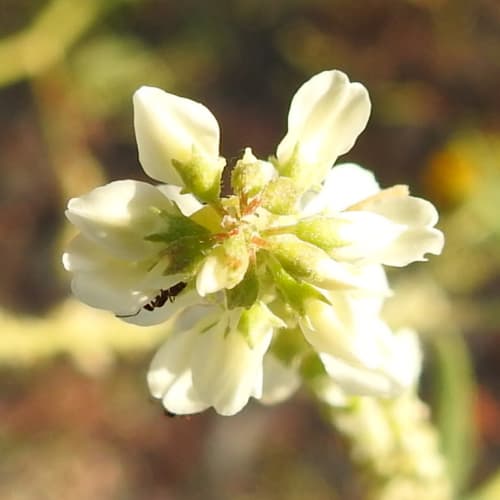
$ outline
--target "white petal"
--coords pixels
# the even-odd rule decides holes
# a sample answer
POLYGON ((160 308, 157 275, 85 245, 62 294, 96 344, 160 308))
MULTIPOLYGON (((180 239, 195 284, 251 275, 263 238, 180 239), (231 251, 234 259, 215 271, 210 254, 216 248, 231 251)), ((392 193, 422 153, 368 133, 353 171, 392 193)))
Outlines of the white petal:
POLYGON ((143 259, 158 249, 157 244, 144 240, 144 236, 161 230, 162 218, 158 216, 156 209, 171 211, 172 207, 171 203, 157 188, 146 183, 130 180, 122 180, 113 182, 95 189, 87 194, 69 201, 66 216, 86 237, 104 247, 115 256, 127 259, 143 259))
POLYGON ((385 196, 375 197, 364 205, 363 209, 376 213, 385 217, 396 223, 413 227, 424 226, 434 226, 438 221, 438 213, 433 204, 421 198, 404 195, 399 196, 385 196))
POLYGON ((190 370, 192 352, 199 334, 195 331, 182 331, 172 333, 166 341, 155 354, 151 363, 147 376, 149 388, 152 396, 159 399, 163 397, 177 378, 185 372, 190 370))
POLYGON ((415 261, 425 261, 425 254, 429 253, 439 255, 443 249, 444 243, 443 233, 433 227, 438 222, 438 212, 430 202, 419 198, 407 196, 400 197, 381 197, 370 202, 363 208, 383 216, 394 223, 406 226, 406 230, 390 245, 383 251, 379 252, 378 258, 381 263, 401 267, 415 261))
POLYGON ((357 364, 350 363, 331 355, 320 353, 320 358, 327 372, 332 378, 347 394, 356 395, 365 395, 377 397, 394 397, 400 394, 406 389, 414 385, 418 378, 421 366, 421 354, 417 335, 412 330, 402 330, 397 334, 386 337, 380 344, 380 354, 382 362, 378 368, 372 368, 357 364))
POLYGON ((142 87, 134 93, 134 124, 139 153, 139 159, 146 173, 153 178, 171 184, 183 186, 181 178, 171 161, 189 162, 194 148, 200 156, 217 161, 219 156, 219 129, 216 119, 208 109, 200 103, 164 92, 160 89, 151 87, 142 87))
POLYGON ((371 368, 378 367, 381 362, 379 342, 380 337, 389 335, 391 330, 376 316, 372 316, 370 307, 365 307, 366 302, 360 302, 355 299, 350 299, 344 294, 335 294, 331 305, 316 299, 310 300, 305 303, 306 316, 300 318, 299 324, 307 341, 312 345, 317 352, 330 354, 351 363, 358 363, 371 368))
POLYGON ((264 358, 264 381, 262 395, 260 402, 264 404, 274 404, 279 403, 288 398, 291 394, 297 390, 300 385, 300 378, 296 369, 284 364, 271 354, 267 354, 264 358))
POLYGON ((73 293, 83 302, 93 307, 112 311, 119 316, 135 315, 148 302, 158 294, 160 289, 168 289, 179 281, 179 277, 175 275, 164 276, 161 272, 161 265, 149 270, 149 264, 114 258, 97 245, 80 234, 71 241, 63 255, 63 263, 66 269, 74 273, 71 285, 73 293))
POLYGON ((165 408, 169 411, 176 414, 186 414, 195 413, 205 409, 209 406, 201 400, 193 387, 190 367, 193 348, 199 334, 195 331, 189 332, 176 332, 167 340, 154 356, 147 377, 148 384, 153 397, 161 399, 165 408))
POLYGON ((343 290, 350 291, 359 290, 378 295, 386 295, 388 291, 385 285, 379 281, 367 280, 363 272, 364 268, 360 266, 352 265, 348 263, 341 263, 337 262, 333 259, 329 258, 318 263, 314 268, 318 275, 317 280, 310 282, 317 286, 326 290, 339 291, 343 290))
POLYGON ((326 354, 320 354, 321 360, 327 372, 336 384, 337 384, 347 393, 353 395, 364 395, 378 397, 391 397, 398 394, 398 389, 394 385, 393 380, 385 374, 375 370, 371 370, 361 366, 357 366, 326 354))
POLYGON ((141 268, 130 262, 111 258, 96 245, 80 235, 71 241, 67 251, 63 256, 63 262, 67 270, 74 272, 74 276, 71 284, 73 293, 83 302, 93 307, 113 311, 119 314, 131 314, 138 310, 148 299, 151 290, 141 289, 140 284, 143 280, 147 270, 141 268))
POLYGON ((167 198, 175 203, 183 215, 188 217, 203 207, 203 204, 198 201, 192 194, 188 193, 182 193, 182 188, 174 185, 169 184, 167 185, 161 185, 157 187, 167 198))
POLYGON ((329 171, 319 192, 314 192, 310 191, 305 194, 302 200, 302 204, 301 215, 308 216, 323 212, 328 213, 334 213, 339 212, 375 194, 381 190, 372 172, 357 165, 350 163, 336 165, 329 171))
POLYGON ((367 124, 371 106, 367 90, 359 83, 351 83, 346 75, 339 71, 325 71, 316 75, 301 86, 293 98, 291 104, 288 119, 288 132, 277 148, 277 157, 280 164, 285 165, 297 151, 299 161, 308 164, 315 170, 310 173, 320 181, 339 156, 350 150, 358 136, 367 124))
POLYGON ((343 212, 334 218, 347 223, 340 224, 337 233, 338 239, 344 243, 328 253, 336 260, 354 262, 358 263, 362 260, 366 262, 380 262, 380 255, 388 249, 405 231, 407 226, 395 223, 387 218, 371 212, 365 211, 354 211, 350 212, 343 212))
POLYGON ((200 399, 193 385, 192 378, 192 373, 189 371, 184 373, 174 381, 170 388, 166 393, 162 400, 163 406, 169 411, 175 414, 180 415, 198 413, 210 407, 207 403, 200 399))
POLYGON ((410 387, 417 383, 421 371, 422 363, 422 353, 418 336, 415 331, 408 329, 400 329, 392 338, 392 345, 390 351, 389 362, 385 364, 387 372, 391 374, 393 378, 402 389, 410 387))
POLYGON ((225 336, 226 325, 221 324, 200 335, 193 356, 193 363, 192 368, 193 380, 197 393, 221 415, 233 415, 242 409, 247 403, 250 396, 260 397, 262 390, 262 378, 263 374, 262 361, 272 336, 272 328, 260 343, 250 348, 244 337, 234 330, 229 331, 225 336))

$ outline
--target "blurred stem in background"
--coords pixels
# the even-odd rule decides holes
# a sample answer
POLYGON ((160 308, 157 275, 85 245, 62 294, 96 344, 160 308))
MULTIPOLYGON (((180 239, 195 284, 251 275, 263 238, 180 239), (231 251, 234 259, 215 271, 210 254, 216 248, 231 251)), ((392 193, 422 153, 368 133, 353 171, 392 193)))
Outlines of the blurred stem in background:
POLYGON ((94 0, 77 1, 69 0, 53 0, 46 5, 34 20, 30 26, 15 34, 0 40, 0 87, 21 79, 35 77, 63 59, 66 54, 75 43, 105 12, 119 4, 121 0, 112 0, 108 1, 94 0))

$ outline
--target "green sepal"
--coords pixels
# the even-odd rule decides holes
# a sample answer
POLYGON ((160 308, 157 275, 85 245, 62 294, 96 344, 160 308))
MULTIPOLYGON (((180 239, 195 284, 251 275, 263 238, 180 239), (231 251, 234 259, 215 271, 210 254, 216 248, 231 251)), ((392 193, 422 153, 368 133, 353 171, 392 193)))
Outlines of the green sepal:
POLYGON ((268 260, 268 265, 273 275, 276 287, 282 298, 286 302, 298 313, 302 315, 305 314, 304 303, 306 299, 319 299, 328 302, 319 291, 309 284, 303 281, 298 281, 287 272, 282 265, 271 256, 268 260))
POLYGON ((278 177, 267 184, 267 186, 262 190, 261 200, 262 206, 270 212, 279 215, 285 215, 295 213, 299 197, 301 193, 294 180, 287 177, 278 177))
POLYGON ((237 328, 240 334, 242 334, 250 347, 255 346, 269 330, 271 328, 280 328, 285 326, 282 320, 273 314, 265 304, 261 302, 257 302, 247 309, 244 309, 240 316, 237 328))
POLYGON ((302 359, 305 353, 309 352, 311 348, 310 344, 306 341, 301 329, 297 327, 295 328, 282 328, 274 337, 271 349, 272 354, 278 359, 288 365, 297 359, 302 359))
POLYGON ((233 309, 239 307, 249 308, 251 306, 256 302, 259 292, 259 283, 254 266, 249 266, 243 280, 237 285, 234 288, 226 290, 227 305, 228 309, 233 309))
POLYGON ((328 252, 336 248, 342 247, 349 243, 339 238, 339 233, 342 227, 351 223, 348 221, 329 217, 319 216, 312 218, 300 220, 295 226, 294 231, 295 235, 302 240, 313 244, 328 252))
POLYGON ((300 372, 303 380, 310 383, 319 377, 328 376, 324 367, 324 366, 316 352, 311 350, 308 355, 303 358, 300 369, 300 372))
POLYGON ((162 213, 164 220, 164 228, 161 232, 148 235, 144 238, 146 241, 169 243, 186 237, 192 237, 199 238, 207 235, 210 233, 206 229, 187 217, 180 215, 170 215, 162 213))
POLYGON ((195 236, 185 236, 169 243, 166 248, 162 250, 161 254, 166 260, 167 264, 164 273, 166 275, 171 274, 182 273, 188 275, 193 275, 196 271, 201 261, 206 255, 208 251, 214 244, 208 239, 201 239, 195 236))
POLYGON ((280 263, 285 270, 296 279, 309 281, 315 283, 320 283, 325 278, 316 271, 317 262, 330 258, 323 250, 292 235, 279 235, 281 236, 271 237, 266 239, 267 249, 280 263))
POLYGON ((184 183, 186 192, 190 192, 196 196, 199 200, 207 202, 215 202, 219 199, 220 193, 222 171, 225 165, 225 160, 221 158, 215 160, 207 159, 193 150, 191 159, 187 162, 183 162, 173 159, 172 164, 181 177, 184 183))
POLYGON ((265 170, 273 167, 255 158, 252 154, 248 155, 245 152, 245 156, 237 162, 231 173, 231 185, 233 189, 233 192, 239 196, 244 195, 248 198, 250 198, 256 195, 268 184, 270 177, 269 172, 265 170), (248 157, 252 158, 249 161, 248 157))
POLYGON ((205 205, 194 213, 189 216, 190 220, 203 227, 211 233, 215 233, 222 232, 223 229, 221 225, 221 215, 213 206, 209 205, 205 205))
POLYGON ((273 157, 268 160, 273 163, 273 164, 280 174, 282 176, 292 179, 301 193, 303 193, 312 187, 319 184, 324 177, 325 173, 312 168, 311 164, 302 162, 300 159, 299 150, 300 146, 298 142, 295 147, 292 155, 286 163, 279 163, 277 158, 273 157))

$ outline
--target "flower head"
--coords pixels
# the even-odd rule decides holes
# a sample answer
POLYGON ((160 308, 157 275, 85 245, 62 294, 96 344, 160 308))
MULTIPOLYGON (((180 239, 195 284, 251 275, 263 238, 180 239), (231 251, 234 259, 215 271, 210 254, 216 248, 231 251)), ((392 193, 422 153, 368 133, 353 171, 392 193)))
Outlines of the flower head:
POLYGON ((110 310, 120 319, 142 325, 165 323, 167 338, 153 360, 148 376, 149 389, 172 413, 192 413, 211 407, 223 415, 236 414, 252 396, 266 402, 279 401, 295 390, 300 377, 307 378, 305 363, 313 358, 321 373, 347 392, 390 397, 414 382, 397 364, 405 344, 395 336, 379 315, 382 302, 390 291, 381 265, 403 266, 441 252, 444 236, 435 227, 438 213, 428 201, 409 196, 406 186, 381 190, 370 172, 350 163, 332 167, 337 157, 348 151, 367 122, 371 104, 366 89, 339 71, 326 71, 313 77, 297 91, 290 108, 287 133, 277 148, 276 156, 265 160, 256 158, 248 147, 231 174, 232 195, 220 198, 220 182, 225 160, 219 156, 219 129, 216 119, 202 104, 149 87, 143 87, 134 94, 134 122, 140 161, 147 175, 166 184, 154 185, 131 180, 113 182, 69 202, 66 215, 79 231, 63 256, 64 266, 73 273, 72 290, 82 301, 94 307, 110 310))

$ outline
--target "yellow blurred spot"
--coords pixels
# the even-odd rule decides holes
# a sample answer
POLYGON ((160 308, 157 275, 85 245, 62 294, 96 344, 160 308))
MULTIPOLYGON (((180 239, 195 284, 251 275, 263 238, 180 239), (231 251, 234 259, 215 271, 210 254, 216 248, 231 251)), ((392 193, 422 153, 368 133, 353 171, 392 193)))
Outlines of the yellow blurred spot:
POLYGON ((478 172, 475 165, 463 156, 452 150, 444 150, 437 152, 431 157, 424 171, 423 180, 426 191, 433 200, 442 206, 452 206, 460 203, 469 197, 476 188, 478 179, 478 172))

